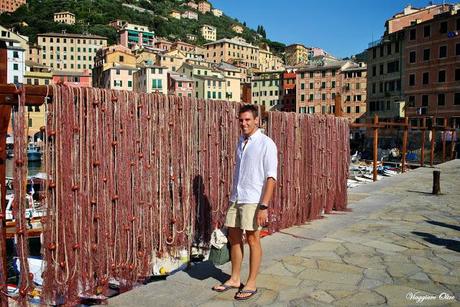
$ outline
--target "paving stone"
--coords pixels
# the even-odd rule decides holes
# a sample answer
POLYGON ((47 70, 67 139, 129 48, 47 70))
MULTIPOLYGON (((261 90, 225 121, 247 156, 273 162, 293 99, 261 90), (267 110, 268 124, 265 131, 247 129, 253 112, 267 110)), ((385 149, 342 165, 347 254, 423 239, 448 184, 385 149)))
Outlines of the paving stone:
POLYGON ((385 262, 386 267, 387 265, 387 270, 389 274, 393 277, 400 277, 409 276, 414 274, 420 271, 419 267, 413 264, 401 262, 385 262))
POLYGON ((383 282, 378 280, 366 278, 364 278, 359 284, 360 288, 367 289, 371 289, 375 288, 384 284, 383 282))
POLYGON ((386 267, 382 265, 382 261, 381 257, 377 256, 371 256, 356 254, 349 254, 343 257, 343 261, 348 264, 354 265, 358 267, 365 268, 384 268, 386 267))
POLYGON ((298 256, 310 259, 325 259, 337 262, 342 262, 342 259, 336 253, 327 251, 311 251, 307 249, 305 249, 295 254, 295 256, 298 256))
POLYGON ((434 253, 437 257, 441 258, 450 263, 457 263, 459 266, 460 264, 460 254, 455 254, 454 252, 450 252, 446 253, 443 251, 438 251, 434 253))
POLYGON ((281 276, 294 276, 298 273, 305 269, 305 267, 297 266, 286 264, 280 262, 276 262, 276 263, 271 265, 266 269, 264 270, 264 274, 267 274, 281 276))
POLYGON ((295 266, 299 266, 305 268, 316 268, 318 267, 317 262, 317 260, 313 259, 309 259, 301 257, 295 256, 289 256, 287 257, 282 259, 282 263, 295 266))
POLYGON ((298 275, 298 278, 303 279, 311 279, 321 281, 325 281, 338 283, 342 283, 352 285, 357 285, 360 280, 361 280, 362 276, 361 274, 348 273, 332 272, 327 271, 323 270, 311 269, 306 269, 298 275))
POLYGON ((429 277, 433 280, 441 283, 446 284, 460 285, 460 276, 453 276, 434 274, 428 273, 429 277))
POLYGON ((279 291, 280 289, 284 289, 292 287, 297 287, 302 281, 301 279, 293 278, 295 277, 283 276, 277 276, 265 274, 259 274, 257 278, 257 286, 262 288, 271 289, 269 290, 279 291))
POLYGON ((423 272, 419 272, 413 275, 408 277, 410 279, 416 280, 423 281, 431 282, 430 278, 424 273, 423 272))
POLYGON ((257 297, 253 300, 252 298, 251 300, 252 302, 260 306, 265 306, 273 303, 276 301, 279 294, 277 291, 275 291, 267 289, 259 289, 258 292, 258 297, 257 297))
POLYGON ((446 274, 452 271, 448 268, 439 263, 436 263, 434 259, 428 259, 424 257, 421 257, 413 256, 412 259, 415 263, 417 265, 424 271, 429 273, 440 274, 446 274))
POLYGON ((369 268, 364 271, 364 274, 366 278, 378 280, 386 284, 394 282, 393 281, 390 274, 388 274, 386 270, 387 269, 377 269, 369 268))
MULTIPOLYGON (((197 306, 204 307, 234 307, 234 302, 232 301, 226 301, 216 300, 212 300, 199 305, 197 306)), ((169 306, 171 306, 170 304, 169 306)))
POLYGON ((340 243, 334 242, 318 242, 308 246, 307 249, 309 251, 333 251, 338 247, 340 243))
POLYGON ((278 301, 282 302, 286 302, 298 299, 301 299, 306 297, 311 294, 315 291, 313 287, 310 287, 302 285, 302 286, 294 288, 285 289, 279 293, 278 300, 278 301))
POLYGON ((365 254, 373 255, 375 252, 375 248, 371 247, 356 243, 350 243, 352 242, 348 243, 344 243, 343 246, 352 253, 365 254))
POLYGON ((375 248, 379 250, 381 250, 391 252, 401 252, 407 249, 408 248, 404 247, 394 244, 380 241, 367 241, 369 242, 364 242, 363 245, 364 245, 375 248))
POLYGON ((317 290, 312 293, 312 294, 308 295, 315 300, 318 301, 326 303, 330 303, 335 300, 335 298, 326 292, 322 290, 317 290))
POLYGON ((358 286, 356 285, 345 284, 341 283, 332 282, 326 281, 328 282, 321 282, 315 287, 318 289, 324 290, 329 292, 331 290, 341 290, 354 291, 354 292, 359 290, 358 286))
POLYGON ((361 292, 353 294, 342 299, 335 301, 333 305, 340 306, 372 306, 384 304, 386 301, 385 297, 375 292, 371 291, 361 291, 361 292))
POLYGON ((331 305, 329 304, 320 302, 312 299, 308 297, 304 297, 306 298, 301 298, 290 301, 287 306, 292 307, 301 307, 310 306, 321 307, 325 306, 329 307, 331 305))
POLYGON ((363 268, 356 267, 356 266, 339 263, 329 261, 325 260, 319 260, 317 261, 319 270, 323 270, 335 272, 344 272, 342 273, 348 272, 353 273, 360 274, 363 272, 363 268))
POLYGON ((343 245, 340 245, 336 248, 335 252, 337 255, 342 256, 346 255, 348 252, 348 251, 343 245))

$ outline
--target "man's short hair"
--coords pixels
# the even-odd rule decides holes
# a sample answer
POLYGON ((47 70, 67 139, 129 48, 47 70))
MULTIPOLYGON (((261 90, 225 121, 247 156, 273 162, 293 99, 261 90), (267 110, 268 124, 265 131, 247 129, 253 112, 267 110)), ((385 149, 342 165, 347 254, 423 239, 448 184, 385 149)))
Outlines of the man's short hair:
POLYGON ((249 104, 245 104, 247 105, 243 105, 240 109, 238 115, 242 115, 240 114, 247 112, 251 112, 253 115, 254 119, 258 117, 258 109, 255 105, 249 104))

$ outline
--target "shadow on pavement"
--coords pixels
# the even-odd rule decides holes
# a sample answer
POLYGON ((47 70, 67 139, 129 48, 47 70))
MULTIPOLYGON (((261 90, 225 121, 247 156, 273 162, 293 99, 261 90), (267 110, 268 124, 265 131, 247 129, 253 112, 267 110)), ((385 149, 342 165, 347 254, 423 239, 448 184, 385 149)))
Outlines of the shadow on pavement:
POLYGON ((432 244, 443 246, 450 250, 457 251, 455 252, 460 252, 460 241, 448 239, 442 239, 432 234, 423 232, 412 232, 412 233, 421 237, 426 241, 432 244))
POLYGON ((432 196, 437 196, 441 195, 441 193, 437 195, 432 194, 432 192, 419 191, 413 190, 407 190, 407 192, 415 193, 432 196))
POLYGON ((217 280, 222 283, 226 282, 231 276, 219 269, 210 261, 205 261, 200 263, 196 263, 188 269, 183 272, 187 273, 192 278, 200 280, 204 280, 209 278, 213 278, 217 280))
POLYGON ((427 220, 426 222, 431 224, 434 225, 449 228, 458 231, 460 231, 460 226, 457 226, 449 224, 442 222, 431 220, 427 220))

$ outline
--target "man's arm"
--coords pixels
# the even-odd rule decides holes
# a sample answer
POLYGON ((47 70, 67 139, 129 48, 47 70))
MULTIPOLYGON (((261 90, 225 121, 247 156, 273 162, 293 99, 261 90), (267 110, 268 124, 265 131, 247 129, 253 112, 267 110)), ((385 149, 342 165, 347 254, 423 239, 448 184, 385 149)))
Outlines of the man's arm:
MULTIPOLYGON (((274 178, 270 177, 266 180, 264 192, 263 195, 261 199, 261 204, 268 206, 271 199, 273 195, 276 184, 276 180, 274 178)), ((263 226, 264 224, 265 226, 268 221, 268 210, 260 210, 260 208, 257 212, 257 219, 258 225, 263 226)))

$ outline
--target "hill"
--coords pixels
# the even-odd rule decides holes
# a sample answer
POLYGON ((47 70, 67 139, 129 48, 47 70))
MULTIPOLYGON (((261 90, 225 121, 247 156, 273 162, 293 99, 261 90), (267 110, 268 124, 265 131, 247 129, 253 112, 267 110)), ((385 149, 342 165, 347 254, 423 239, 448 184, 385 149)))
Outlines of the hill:
MULTIPOLYGON (((270 41, 255 31, 236 19, 226 15, 217 17, 210 13, 203 14, 199 13, 199 21, 184 19, 178 20, 168 16, 172 9, 182 12, 189 8, 180 5, 186 1, 176 0, 140 0, 136 1, 104 0, 28 0, 26 5, 22 6, 13 13, 5 13, 0 15, 0 24, 8 28, 12 27, 20 33, 29 36, 30 41, 35 41, 37 33, 54 32, 60 32, 64 30, 68 33, 89 33, 108 37, 110 45, 117 42, 117 32, 107 24, 114 19, 120 19, 137 24, 146 25, 159 36, 186 41, 186 33, 194 34, 200 37, 196 43, 200 45, 206 42, 198 35, 200 27, 204 24, 208 24, 217 27, 217 38, 233 37, 237 34, 231 30, 231 25, 236 24, 243 26, 244 32, 240 35, 250 43, 258 45, 262 43, 268 44, 273 52, 280 54, 284 51, 284 43, 270 41), (73 25, 61 24, 53 22, 53 14, 60 11, 70 11, 76 15, 77 23, 73 25), (148 10, 144 12, 125 6, 127 4, 148 10)), ((265 34, 265 30, 260 25, 259 33, 265 34)))

